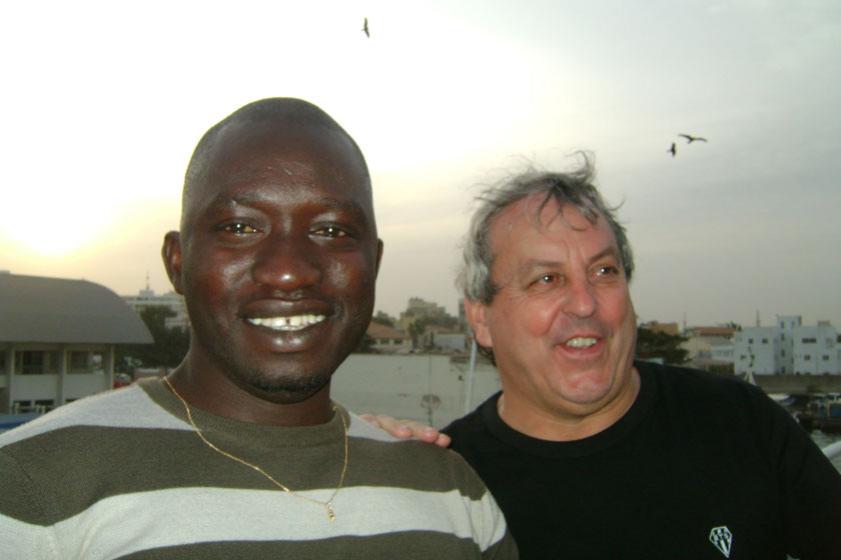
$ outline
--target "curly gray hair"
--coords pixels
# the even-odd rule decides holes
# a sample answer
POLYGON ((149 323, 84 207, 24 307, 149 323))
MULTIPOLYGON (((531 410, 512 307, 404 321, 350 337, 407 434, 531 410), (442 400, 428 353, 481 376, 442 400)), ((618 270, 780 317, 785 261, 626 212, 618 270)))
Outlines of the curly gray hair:
POLYGON ((634 269, 633 254, 625 233, 625 228, 616 220, 615 211, 618 207, 608 207, 593 184, 594 170, 590 159, 582 153, 584 162, 578 169, 565 173, 528 170, 482 192, 477 198, 479 205, 472 218, 463 246, 463 258, 457 278, 457 286, 466 299, 480 302, 487 305, 491 303, 498 290, 491 278, 491 270, 494 258, 489 241, 489 230, 493 218, 510 205, 533 194, 544 194, 544 198, 536 211, 535 219, 539 219, 540 214, 548 202, 554 200, 561 209, 566 205, 572 205, 591 223, 595 223, 600 215, 605 218, 615 236, 626 278, 630 281, 634 269))

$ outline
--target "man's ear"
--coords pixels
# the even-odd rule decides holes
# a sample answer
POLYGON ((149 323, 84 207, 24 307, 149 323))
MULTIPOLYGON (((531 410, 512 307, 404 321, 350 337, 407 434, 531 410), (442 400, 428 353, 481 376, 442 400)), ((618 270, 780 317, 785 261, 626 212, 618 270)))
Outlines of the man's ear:
POLYGON ((488 348, 493 348, 493 342, 487 322, 488 309, 486 305, 478 301, 465 299, 465 311, 466 317, 472 328, 477 343, 482 346, 488 348))
POLYGON ((176 231, 170 231, 165 235, 161 252, 164 265, 171 283, 176 293, 183 295, 182 276, 182 253, 180 233, 176 231))
POLYGON ((375 274, 378 275, 382 257, 384 249, 384 244, 382 240, 378 238, 377 243, 377 250, 376 263, 375 274))

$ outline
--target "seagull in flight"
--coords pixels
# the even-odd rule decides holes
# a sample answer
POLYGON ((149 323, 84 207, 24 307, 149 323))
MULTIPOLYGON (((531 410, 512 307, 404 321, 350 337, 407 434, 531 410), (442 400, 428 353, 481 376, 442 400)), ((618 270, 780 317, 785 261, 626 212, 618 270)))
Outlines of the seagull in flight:
POLYGON ((676 153, 676 144, 673 142, 672 142, 669 150, 666 151, 670 153, 671 153, 672 157, 675 157, 676 153))
POLYGON ((365 33, 366 37, 370 38, 370 36, 368 24, 368 19, 366 16, 364 19, 364 24, 362 30, 365 33))
POLYGON ((694 136, 687 134, 686 134, 681 133, 677 135, 684 138, 687 140, 687 144, 691 144, 693 142, 698 141, 707 142, 707 139, 702 137, 694 136))

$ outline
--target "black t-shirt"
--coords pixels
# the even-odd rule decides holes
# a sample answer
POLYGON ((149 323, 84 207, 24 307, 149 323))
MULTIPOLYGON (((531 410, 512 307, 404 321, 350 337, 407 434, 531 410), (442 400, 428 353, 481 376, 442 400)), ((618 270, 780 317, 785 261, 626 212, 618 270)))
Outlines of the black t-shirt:
POLYGON ((524 559, 725 559, 786 559, 786 553, 801 559, 841 559, 841 476, 788 413, 757 388, 734 379, 693 370, 637 362, 642 382, 638 398, 624 417, 603 432, 579 441, 553 442, 531 438, 507 426, 497 414, 498 394, 443 430, 453 437, 452 448, 463 455, 488 485, 502 509, 524 559))

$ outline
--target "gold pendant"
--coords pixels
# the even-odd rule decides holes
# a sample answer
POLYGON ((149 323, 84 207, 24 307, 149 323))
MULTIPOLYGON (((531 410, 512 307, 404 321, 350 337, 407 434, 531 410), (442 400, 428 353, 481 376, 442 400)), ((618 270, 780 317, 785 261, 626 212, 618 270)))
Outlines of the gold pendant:
POLYGON ((332 522, 334 521, 336 517, 333 509, 331 504, 327 503, 329 504, 325 504, 325 508, 326 508, 329 521, 332 522))

